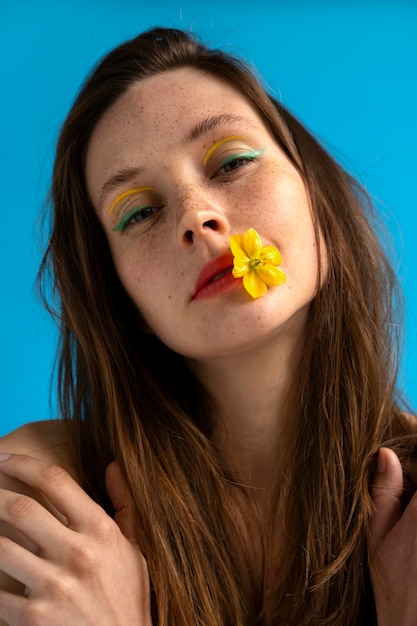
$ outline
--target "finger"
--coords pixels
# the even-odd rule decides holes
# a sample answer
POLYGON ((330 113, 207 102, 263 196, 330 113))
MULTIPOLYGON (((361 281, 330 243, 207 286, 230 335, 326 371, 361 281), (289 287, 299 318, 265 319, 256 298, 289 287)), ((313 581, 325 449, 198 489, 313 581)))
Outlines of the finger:
POLYGON ((136 543, 136 536, 134 518, 134 509, 132 499, 122 475, 119 463, 115 461, 108 466, 106 470, 105 477, 106 488, 115 510, 115 514, 114 518, 123 534, 132 542, 136 543))
POLYGON ((29 600, 25 597, 16 595, 12 593, 2 590, 0 590, 0 620, 4 620, 4 623, 10 626, 18 626, 27 623, 24 617, 27 612, 29 600))
POLYGON ((103 509, 91 499, 72 477, 61 467, 49 464, 29 456, 21 455, 10 455, 6 460, 0 460, 0 471, 9 476, 16 478, 42 493, 67 519, 70 527, 77 531, 87 533, 94 530, 97 524, 103 515, 103 509))
POLYGON ((38 553, 42 552, 44 556, 51 557, 57 559, 61 556, 62 550, 66 536, 70 531, 52 514, 42 505, 31 497, 6 490, 0 488, 0 520, 11 526, 38 548, 38 553))
POLYGON ((41 572, 50 567, 45 560, 40 558, 11 540, 5 537, 0 537, 0 570, 12 578, 23 584, 29 591, 37 591, 40 587, 40 583, 42 579, 41 572))
POLYGON ((401 517, 402 510, 401 505, 401 497, 403 489, 403 476, 401 464, 396 454, 391 450, 387 448, 380 448, 378 458, 378 471, 375 476, 371 491, 371 495, 375 506, 375 511, 370 524, 370 538, 372 550, 375 550, 401 517))

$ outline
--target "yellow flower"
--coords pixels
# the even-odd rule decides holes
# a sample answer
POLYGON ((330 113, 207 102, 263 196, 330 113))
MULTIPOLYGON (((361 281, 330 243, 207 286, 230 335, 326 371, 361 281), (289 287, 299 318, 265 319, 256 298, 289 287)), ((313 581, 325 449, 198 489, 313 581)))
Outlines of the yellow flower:
POLYGON ((239 278, 243 277, 243 286, 252 298, 257 298, 265 294, 268 287, 280 285, 286 281, 286 277, 283 271, 277 267, 282 261, 282 257, 278 249, 272 245, 263 247, 261 239, 258 233, 252 227, 244 234, 237 234, 230 237, 230 245, 234 258, 234 265, 232 273, 235 278, 239 278))

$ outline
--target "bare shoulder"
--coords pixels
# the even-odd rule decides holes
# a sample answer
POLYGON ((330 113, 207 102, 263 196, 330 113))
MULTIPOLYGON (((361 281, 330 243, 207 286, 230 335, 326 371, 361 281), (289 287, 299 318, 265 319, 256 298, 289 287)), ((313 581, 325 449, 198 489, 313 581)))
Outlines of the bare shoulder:
POLYGON ((58 464, 74 475, 74 466, 69 452, 70 448, 67 434, 64 422, 60 420, 47 420, 28 423, 0 438, 0 452, 29 455, 49 463, 58 464))

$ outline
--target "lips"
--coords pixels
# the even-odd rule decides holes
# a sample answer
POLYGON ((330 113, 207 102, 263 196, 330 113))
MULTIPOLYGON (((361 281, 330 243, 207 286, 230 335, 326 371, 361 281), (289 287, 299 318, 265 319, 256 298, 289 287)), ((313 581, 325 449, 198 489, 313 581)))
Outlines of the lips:
POLYGON ((197 279, 192 300, 202 296, 207 292, 217 291, 216 287, 220 288, 231 282, 232 276, 231 272, 233 267, 233 256, 230 252, 222 255, 204 265, 197 279))

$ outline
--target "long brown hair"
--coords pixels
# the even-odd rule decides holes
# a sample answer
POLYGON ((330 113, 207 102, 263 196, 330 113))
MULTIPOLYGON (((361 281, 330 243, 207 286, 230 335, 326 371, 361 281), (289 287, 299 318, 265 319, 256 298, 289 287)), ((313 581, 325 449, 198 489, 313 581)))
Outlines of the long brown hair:
POLYGON ((362 189, 285 108, 268 95, 255 75, 242 60, 202 45, 197 39, 179 30, 155 28, 111 51, 92 72, 81 89, 62 128, 56 154, 51 196, 53 208, 51 239, 40 271, 47 285, 48 269, 52 272, 60 331, 58 370, 60 408, 70 431, 80 483, 111 513, 104 485, 105 467, 117 458, 136 504, 138 541, 148 562, 152 585, 154 622, 162 626, 197 624, 204 626, 341 624, 360 624, 360 604, 366 577, 368 523, 372 510, 368 489, 374 455, 382 443, 390 442, 407 462, 415 443, 396 402, 397 348, 399 344, 392 304, 398 285, 372 227, 372 207, 362 189), (280 510, 292 550, 275 549, 273 527, 265 547, 280 567, 279 558, 286 562, 268 590, 248 576, 238 548, 242 543, 235 520, 229 479, 210 441, 211 400, 187 369, 183 360, 152 336, 141 334, 137 313, 118 280, 105 235, 86 191, 84 164, 90 137, 100 117, 136 80, 182 66, 192 67, 228 81, 254 105, 286 154, 298 169, 309 191, 316 229, 326 249, 328 267, 313 305, 291 412, 297 415, 297 429, 288 454, 285 476, 280 476, 280 510), (249 602, 248 584, 257 589, 249 602))

